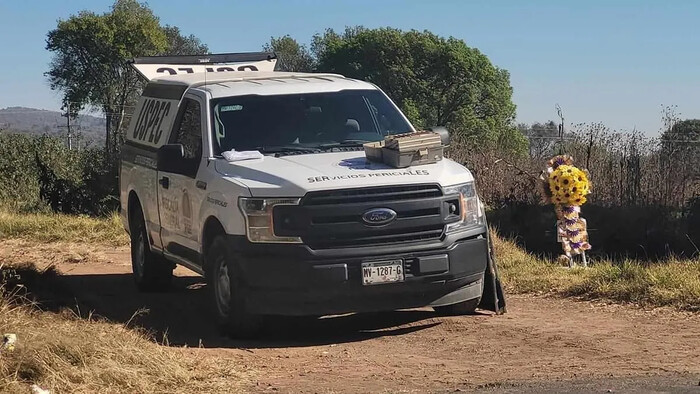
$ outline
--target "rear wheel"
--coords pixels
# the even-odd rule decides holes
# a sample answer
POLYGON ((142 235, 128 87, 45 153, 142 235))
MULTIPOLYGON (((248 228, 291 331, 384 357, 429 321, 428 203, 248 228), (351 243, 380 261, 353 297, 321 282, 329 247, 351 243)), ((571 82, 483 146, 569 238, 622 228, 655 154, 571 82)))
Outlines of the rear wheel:
POLYGON ((217 236, 213 241, 207 254, 207 263, 209 270, 207 275, 211 301, 213 311, 219 325, 226 334, 238 338, 249 338, 255 336, 259 331, 261 324, 261 316, 247 311, 245 305, 245 288, 236 265, 234 256, 224 236, 217 236))
POLYGON ((475 299, 469 300, 454 304, 442 306, 434 307, 434 309, 438 314, 446 316, 453 316, 466 315, 473 314, 477 308, 480 301, 480 297, 475 299))
POLYGON ((168 289, 172 281, 173 264, 164 259, 151 251, 142 211, 137 207, 138 211, 134 213, 130 224, 131 242, 131 254, 133 278, 138 289, 145 292, 158 291, 163 291, 168 289))

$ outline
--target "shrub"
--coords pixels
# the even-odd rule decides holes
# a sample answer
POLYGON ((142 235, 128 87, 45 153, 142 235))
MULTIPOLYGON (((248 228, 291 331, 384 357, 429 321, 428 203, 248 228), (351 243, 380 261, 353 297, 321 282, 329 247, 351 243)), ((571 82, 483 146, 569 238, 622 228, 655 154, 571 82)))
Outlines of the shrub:
POLYGON ((48 211, 76 214, 102 215, 114 210, 118 207, 116 165, 105 162, 102 149, 68 150, 59 139, 45 136, 35 137, 12 134, 0 135, 0 204, 22 212, 48 211))

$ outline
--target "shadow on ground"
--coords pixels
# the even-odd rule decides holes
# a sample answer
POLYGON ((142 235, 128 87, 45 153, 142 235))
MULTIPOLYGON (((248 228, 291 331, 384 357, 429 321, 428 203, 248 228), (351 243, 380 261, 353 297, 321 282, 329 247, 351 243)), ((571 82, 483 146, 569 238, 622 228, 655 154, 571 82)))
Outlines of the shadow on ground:
POLYGON ((207 289, 201 277, 175 277, 172 290, 164 293, 139 293, 135 288, 130 274, 90 274, 86 275, 52 275, 27 285, 28 290, 43 309, 54 311, 70 308, 85 318, 90 314, 133 327, 141 327, 152 333, 157 341, 176 346, 233 347, 240 348, 297 347, 360 341, 376 337, 400 335, 425 329, 441 324, 432 310, 413 310, 368 314, 354 314, 316 319, 271 317, 266 319, 264 329, 258 339, 245 341, 233 340, 221 334, 209 316, 207 289))

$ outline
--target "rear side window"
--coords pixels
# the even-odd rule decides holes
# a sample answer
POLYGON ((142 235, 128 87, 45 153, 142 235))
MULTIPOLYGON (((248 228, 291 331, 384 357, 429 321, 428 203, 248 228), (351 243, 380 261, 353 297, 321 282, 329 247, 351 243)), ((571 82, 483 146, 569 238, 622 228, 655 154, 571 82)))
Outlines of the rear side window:
POLYGON ((200 103, 191 99, 185 99, 184 104, 184 111, 178 128, 172 139, 171 143, 182 144, 184 148, 185 159, 193 159, 197 160, 201 159, 202 153, 201 111, 200 103))

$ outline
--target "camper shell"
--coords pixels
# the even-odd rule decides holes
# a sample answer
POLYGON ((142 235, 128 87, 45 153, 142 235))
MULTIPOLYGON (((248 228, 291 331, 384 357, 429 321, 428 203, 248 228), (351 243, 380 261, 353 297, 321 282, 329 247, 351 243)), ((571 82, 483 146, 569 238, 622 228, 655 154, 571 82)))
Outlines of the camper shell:
POLYGON ((396 106, 376 85, 335 74, 273 72, 276 55, 269 53, 135 59, 134 66, 148 81, 132 116, 123 146, 120 168, 121 218, 132 239, 132 260, 135 281, 141 290, 166 289, 176 263, 207 277, 213 312, 221 325, 236 336, 256 332, 262 315, 323 315, 432 306, 446 313, 472 312, 483 298, 482 306, 496 310, 504 309, 503 297, 496 296, 497 276, 489 258, 488 233, 484 213, 469 170, 449 159, 400 169, 366 159, 363 142, 377 141, 389 135, 417 131, 396 106))

